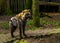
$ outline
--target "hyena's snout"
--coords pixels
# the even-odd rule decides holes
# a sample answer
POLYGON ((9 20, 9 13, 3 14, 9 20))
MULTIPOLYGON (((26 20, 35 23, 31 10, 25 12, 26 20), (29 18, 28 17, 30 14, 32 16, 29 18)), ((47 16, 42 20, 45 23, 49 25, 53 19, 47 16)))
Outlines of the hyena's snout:
POLYGON ((32 19, 32 15, 29 13, 28 12, 25 16, 25 18, 30 19, 32 19))

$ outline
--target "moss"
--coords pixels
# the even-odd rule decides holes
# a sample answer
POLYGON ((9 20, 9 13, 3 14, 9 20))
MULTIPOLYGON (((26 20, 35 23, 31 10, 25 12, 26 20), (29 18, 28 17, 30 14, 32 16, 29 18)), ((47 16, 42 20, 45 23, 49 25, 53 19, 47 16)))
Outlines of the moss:
POLYGON ((33 20, 33 25, 37 27, 41 26, 40 25, 40 21, 39 14, 39 3, 38 2, 40 1, 36 0, 32 0, 32 8, 33 20))

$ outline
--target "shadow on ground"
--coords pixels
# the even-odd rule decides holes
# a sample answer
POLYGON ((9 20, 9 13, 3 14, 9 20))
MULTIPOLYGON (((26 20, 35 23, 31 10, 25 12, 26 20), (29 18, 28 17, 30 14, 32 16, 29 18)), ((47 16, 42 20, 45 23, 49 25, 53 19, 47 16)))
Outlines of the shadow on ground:
MULTIPOLYGON (((23 39, 17 38, 16 38, 12 40, 5 42, 3 43, 12 43, 17 40, 22 40, 22 39, 30 41, 28 40, 32 40, 32 42, 34 38, 34 40, 39 39, 47 38, 53 35, 54 34, 49 34, 51 35, 43 35, 37 36, 39 35, 34 36, 30 36, 22 38, 23 39)), ((30 43, 32 43, 31 41, 30 43)))

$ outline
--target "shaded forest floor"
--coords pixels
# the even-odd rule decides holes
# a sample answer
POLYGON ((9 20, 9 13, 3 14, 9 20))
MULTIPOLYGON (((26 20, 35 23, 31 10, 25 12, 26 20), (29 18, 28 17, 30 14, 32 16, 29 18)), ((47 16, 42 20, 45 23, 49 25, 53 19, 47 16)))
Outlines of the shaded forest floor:
MULTIPOLYGON (((58 29, 42 29, 38 30, 38 29, 33 31, 31 30, 26 31, 26 33, 28 37, 27 38, 23 38, 23 40, 26 40, 30 43, 59 43, 60 41, 60 28, 58 29)), ((10 33, 2 34, 0 34, 0 43, 8 43, 17 42, 15 41, 19 39, 19 32, 17 31, 14 33, 15 37, 16 38, 11 38, 11 37, 10 33)))
MULTIPOLYGON (((44 29, 40 29, 32 30, 27 30, 26 33, 28 36, 27 38, 23 38, 22 40, 26 40, 30 43, 60 43, 60 28, 55 29, 54 27, 52 30, 51 26, 52 28, 52 25, 48 25, 48 26, 45 25, 44 29)), ((3 28, 0 28, 0 43, 9 43, 16 42, 19 38, 19 30, 17 29, 15 33, 14 32, 15 38, 11 38, 10 31, 10 29, 7 30, 3 28)), ((46 21, 49 20, 47 21, 51 21, 51 20, 60 22, 59 18, 60 20, 60 15, 59 14, 54 16, 54 14, 53 16, 51 13, 50 17, 52 15, 53 18, 53 19, 48 18, 48 19, 45 18, 42 19, 45 20, 46 19, 46 21)), ((0 19, 0 23, 5 22, 6 21, 10 21, 8 20, 12 17, 5 16, 1 16, 0 19)), ((0 25, 1 25, 2 24, 0 24, 0 25)), ((60 27, 60 24, 59 25, 60 27)))

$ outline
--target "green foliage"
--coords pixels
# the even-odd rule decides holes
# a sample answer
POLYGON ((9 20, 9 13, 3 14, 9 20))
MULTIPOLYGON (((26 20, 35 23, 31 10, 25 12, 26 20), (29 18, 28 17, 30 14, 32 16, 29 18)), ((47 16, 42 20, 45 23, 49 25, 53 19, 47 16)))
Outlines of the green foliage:
POLYGON ((1 13, 0 15, 8 15, 9 16, 9 15, 12 15, 12 11, 10 10, 9 0, 0 0, 0 8, 2 8, 0 9, 1 10, 0 13, 1 13), (2 9, 2 10, 1 9, 2 9))
POLYGON ((51 28, 60 28, 60 22, 54 21, 45 20, 41 18, 40 19, 40 24, 43 25, 49 25, 53 27, 51 28))
POLYGON ((0 0, 0 7, 2 4, 3 0, 0 0))
POLYGON ((4 23, 3 25, 5 29, 9 29, 9 25, 8 22, 4 23))
MULTIPOLYGON (((60 22, 51 21, 40 19, 40 24, 43 25, 52 25, 53 27, 51 28, 60 28, 60 22)), ((38 28, 32 24, 34 23, 33 20, 29 20, 31 21, 28 21, 26 26, 26 30, 31 30, 42 29, 44 27, 40 27, 38 28)), ((5 21, 4 22, 0 22, 0 27, 4 29, 9 29, 9 23, 5 21)))
POLYGON ((9 29, 9 23, 5 21, 6 22, 1 22, 0 25, 1 28, 5 29, 9 29))
POLYGON ((26 40, 16 40, 16 41, 12 43, 28 43, 28 41, 26 40))
POLYGON ((39 27, 34 26, 34 24, 33 20, 29 20, 31 21, 28 21, 26 26, 26 30, 32 30, 41 29, 39 28, 43 29, 41 27, 37 28, 39 27))
POLYGON ((12 15, 12 11, 10 9, 9 0, 8 0, 6 6, 5 10, 5 14, 9 16, 10 15, 12 15))
POLYGON ((38 27, 36 27, 32 24, 34 23, 33 20, 29 20, 31 21, 28 21, 26 26, 26 30, 34 30, 38 27))
POLYGON ((32 24, 34 23, 33 20, 28 21, 26 26, 26 30, 32 30, 41 29, 45 26, 44 25, 46 26, 47 25, 51 26, 53 28, 60 28, 60 22, 53 21, 45 20, 42 18, 40 18, 40 23, 43 27, 40 27, 38 28, 32 24))
POLYGON ((11 10, 8 8, 6 8, 5 13, 7 16, 11 16, 13 14, 11 10))

